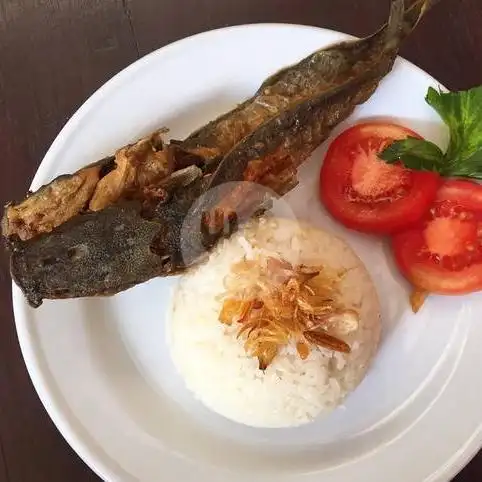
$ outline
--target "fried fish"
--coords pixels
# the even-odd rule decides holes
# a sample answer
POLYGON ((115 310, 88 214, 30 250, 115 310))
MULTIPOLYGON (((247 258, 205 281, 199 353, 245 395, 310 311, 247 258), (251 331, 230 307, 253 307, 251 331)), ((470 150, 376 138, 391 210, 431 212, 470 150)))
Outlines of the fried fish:
POLYGON ((401 43, 436 0, 392 0, 388 23, 374 34, 364 39, 339 43, 315 52, 295 65, 285 68, 267 79, 253 96, 234 109, 204 126, 182 141, 165 142, 163 129, 119 150, 114 155, 88 166, 71 175, 60 176, 19 203, 6 206, 1 228, 11 256, 11 274, 31 305, 37 307, 46 299, 70 298, 114 294, 155 277, 177 274, 202 260, 204 254, 223 237, 236 229, 236 220, 230 216, 243 210, 252 184, 264 186, 281 195, 296 186, 296 169, 328 136, 334 127, 346 118, 373 94, 382 78, 391 70, 401 43), (234 181, 245 181, 220 198, 215 188, 234 181), (189 219, 201 219, 201 225, 189 224, 189 219), (226 219, 233 220, 227 232, 224 228, 226 219))

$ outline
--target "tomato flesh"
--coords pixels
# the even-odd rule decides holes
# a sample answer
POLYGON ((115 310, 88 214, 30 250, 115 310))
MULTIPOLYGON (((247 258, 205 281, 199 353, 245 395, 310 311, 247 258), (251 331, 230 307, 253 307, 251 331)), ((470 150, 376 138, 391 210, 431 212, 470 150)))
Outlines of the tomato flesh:
POLYGON ((394 236, 392 240, 392 246, 397 264, 402 272, 415 287, 431 292, 443 294, 461 294, 482 290, 482 186, 471 181, 448 180, 440 188, 434 202, 424 218, 415 226, 394 236))
POLYGON ((390 234, 402 229, 417 221, 422 217, 434 199, 439 185, 439 176, 434 173, 410 170, 398 165, 390 165, 378 158, 378 154, 393 140, 402 139, 408 136, 419 137, 416 133, 401 126, 384 123, 362 123, 345 131, 333 141, 328 150, 320 174, 320 198, 331 215, 348 227, 359 231, 382 234, 390 234))

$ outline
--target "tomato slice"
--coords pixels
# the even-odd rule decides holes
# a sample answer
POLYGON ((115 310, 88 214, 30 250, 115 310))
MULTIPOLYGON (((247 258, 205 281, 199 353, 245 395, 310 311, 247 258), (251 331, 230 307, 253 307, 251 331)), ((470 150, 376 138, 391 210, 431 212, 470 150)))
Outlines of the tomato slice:
POLYGON ((441 294, 464 294, 482 289, 482 186, 474 182, 462 180, 448 180, 441 187, 434 202, 425 217, 416 226, 395 235, 392 240, 392 246, 396 261, 401 271, 414 286, 420 289, 441 294))
POLYGON ((383 234, 391 234, 412 224, 422 217, 433 201, 440 183, 439 177, 436 173, 409 170, 400 165, 390 165, 379 159, 378 155, 391 141, 405 138, 409 136, 420 137, 418 134, 402 126, 385 123, 362 123, 350 128, 337 137, 330 146, 321 169, 320 178, 320 198, 331 215, 349 228, 364 232, 383 234))

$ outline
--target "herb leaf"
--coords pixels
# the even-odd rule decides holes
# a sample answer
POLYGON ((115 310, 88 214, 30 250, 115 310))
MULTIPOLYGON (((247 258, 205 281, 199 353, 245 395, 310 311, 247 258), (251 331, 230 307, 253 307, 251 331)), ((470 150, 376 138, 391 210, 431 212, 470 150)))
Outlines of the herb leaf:
POLYGON ((463 162, 457 164, 452 166, 451 165, 450 176, 472 178, 482 180, 482 149, 474 154, 463 162))
POLYGON ((441 172, 444 166, 444 154, 438 146, 431 142, 412 137, 406 139, 395 141, 382 151, 379 157, 391 164, 402 161, 405 166, 411 169, 432 171, 441 172))
POLYGON ((450 133, 450 139, 449 146, 445 154, 433 143, 412 137, 392 143, 378 156, 389 163, 401 162, 408 168, 419 170, 435 171, 444 176, 468 177, 482 180, 482 85, 466 91, 444 93, 430 87, 426 96, 427 103, 434 108, 448 126, 450 133))
POLYGON ((447 160, 452 164, 458 164, 470 158, 478 151, 482 149, 482 85, 466 91, 443 93, 429 87, 426 100, 438 113, 450 129, 450 141, 446 156, 447 160))

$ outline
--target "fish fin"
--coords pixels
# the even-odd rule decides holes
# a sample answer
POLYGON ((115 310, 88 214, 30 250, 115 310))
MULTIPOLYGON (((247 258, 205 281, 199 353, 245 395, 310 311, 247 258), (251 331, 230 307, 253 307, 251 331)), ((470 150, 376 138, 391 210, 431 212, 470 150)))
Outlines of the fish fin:
POLYGON ((405 11, 403 25, 402 36, 405 37, 410 34, 413 30, 418 24, 426 13, 441 0, 410 0, 408 6, 405 11))

